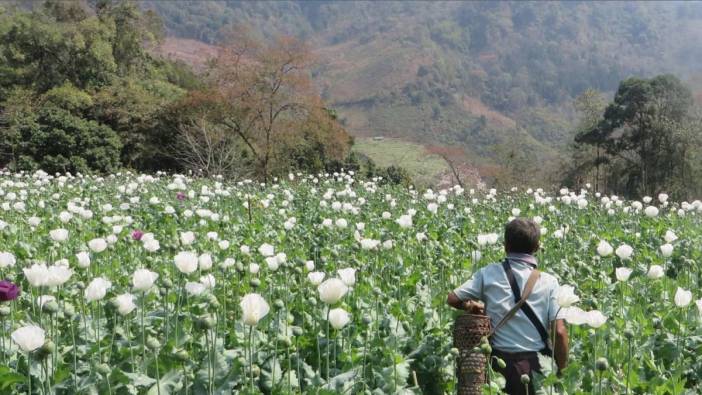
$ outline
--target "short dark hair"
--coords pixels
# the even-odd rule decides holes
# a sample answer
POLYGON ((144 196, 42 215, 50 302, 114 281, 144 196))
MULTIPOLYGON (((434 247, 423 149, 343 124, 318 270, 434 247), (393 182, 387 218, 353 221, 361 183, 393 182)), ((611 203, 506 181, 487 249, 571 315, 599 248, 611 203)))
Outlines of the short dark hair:
POLYGON ((520 218, 516 218, 509 222, 505 227, 504 239, 506 252, 524 253, 531 254, 539 249, 540 230, 536 223, 531 220, 520 218))

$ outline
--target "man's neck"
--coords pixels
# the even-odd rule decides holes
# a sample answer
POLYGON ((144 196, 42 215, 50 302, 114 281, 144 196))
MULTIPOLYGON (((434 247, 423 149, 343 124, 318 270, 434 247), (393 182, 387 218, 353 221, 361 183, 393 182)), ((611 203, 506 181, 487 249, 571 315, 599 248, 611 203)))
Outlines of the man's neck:
POLYGON ((523 253, 507 252, 507 258, 510 262, 521 263, 531 266, 537 266, 538 264, 537 259, 531 254, 523 253))

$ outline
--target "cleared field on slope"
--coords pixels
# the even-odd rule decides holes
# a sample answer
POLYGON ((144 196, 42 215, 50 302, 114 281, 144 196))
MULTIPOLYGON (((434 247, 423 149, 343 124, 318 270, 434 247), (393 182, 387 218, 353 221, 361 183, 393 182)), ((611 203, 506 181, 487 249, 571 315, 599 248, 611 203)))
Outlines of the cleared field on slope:
POLYGON ((406 169, 417 185, 429 185, 438 181, 439 175, 449 168, 446 163, 440 156, 428 153, 422 145, 397 139, 387 138, 380 140, 375 140, 372 138, 357 138, 353 150, 367 156, 371 159, 379 166, 388 166, 393 165, 400 166, 406 169))

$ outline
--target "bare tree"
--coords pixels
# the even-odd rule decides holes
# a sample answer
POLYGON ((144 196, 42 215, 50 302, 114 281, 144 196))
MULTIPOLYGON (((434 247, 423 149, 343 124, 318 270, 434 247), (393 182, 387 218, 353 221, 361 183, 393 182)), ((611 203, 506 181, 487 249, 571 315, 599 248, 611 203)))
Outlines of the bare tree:
POLYGON ((204 117, 183 125, 179 129, 179 136, 173 150, 176 156, 188 169, 206 176, 222 175, 229 177, 241 176, 247 172, 246 163, 241 157, 241 148, 234 135, 223 125, 211 122, 204 117))
POLYGON ((212 82, 219 90, 232 109, 232 113, 224 121, 224 125, 244 143, 254 157, 257 170, 267 182, 271 172, 271 163, 275 158, 277 144, 289 130, 306 121, 310 110, 322 107, 321 99, 313 87, 309 71, 311 63, 311 50, 303 43, 291 37, 280 37, 270 44, 257 43, 245 31, 237 30, 232 33, 215 60, 210 64, 210 75, 212 82))
POLYGON ((459 147, 435 146, 430 146, 427 150, 431 153, 440 156, 447 164, 456 183, 462 187, 465 187, 464 178, 465 175, 474 176, 474 172, 468 170, 472 169, 467 160, 467 156, 464 150, 459 147))

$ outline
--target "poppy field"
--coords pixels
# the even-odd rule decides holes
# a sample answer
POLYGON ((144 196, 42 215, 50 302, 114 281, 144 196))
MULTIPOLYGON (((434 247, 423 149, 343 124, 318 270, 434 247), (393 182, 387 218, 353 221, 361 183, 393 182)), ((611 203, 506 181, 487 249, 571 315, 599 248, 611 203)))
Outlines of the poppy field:
MULTIPOLYGON (((447 293, 468 279, 476 269, 504 257, 501 241, 504 224, 514 217, 531 218, 541 226, 542 240, 538 258, 541 269, 558 277, 561 314, 567 319, 571 344, 569 366, 557 377, 549 359, 541 359, 545 393, 592 394, 692 394, 702 392, 701 202, 674 202, 664 194, 633 201, 589 190, 475 189, 456 187, 439 191, 413 189, 358 177, 352 172, 313 175, 293 174, 266 184, 162 174, 142 175, 125 172, 108 176, 60 175, 0 172, 0 394, 324 394, 453 393, 456 385, 452 329, 455 313, 445 302, 447 293)), ((484 393, 499 393, 500 377, 493 375, 484 393)))

